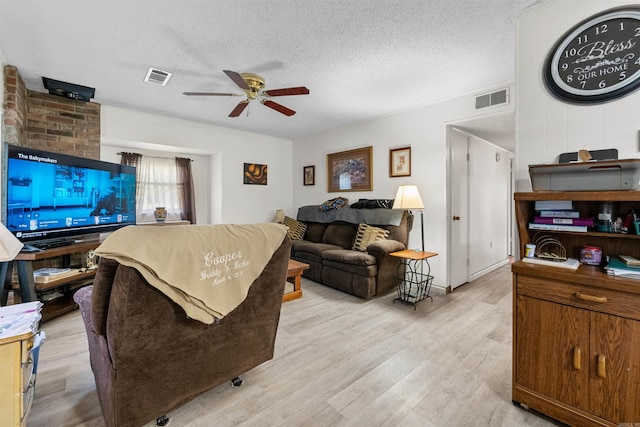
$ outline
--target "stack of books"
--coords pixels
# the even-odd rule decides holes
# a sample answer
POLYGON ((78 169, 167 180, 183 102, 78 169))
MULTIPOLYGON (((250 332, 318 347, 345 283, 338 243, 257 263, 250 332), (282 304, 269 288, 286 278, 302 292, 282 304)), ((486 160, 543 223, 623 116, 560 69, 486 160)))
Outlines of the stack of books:
POLYGON ((42 304, 39 300, 33 302, 23 303, 0 307, 0 340, 6 338, 20 336, 29 333, 36 333, 39 328, 39 322, 41 318, 41 312, 42 304))
POLYGON ((580 217, 580 213, 574 210, 572 201, 559 200, 545 201, 535 201, 535 209, 538 213, 535 217, 533 222, 529 224, 529 229, 536 230, 566 231, 577 232, 587 232, 589 227, 594 227, 595 223, 593 218, 586 218, 580 217))
POLYGON ((610 257, 608 265, 605 268, 608 274, 621 277, 629 278, 640 279, 640 260, 626 255, 621 255, 618 257, 610 257))

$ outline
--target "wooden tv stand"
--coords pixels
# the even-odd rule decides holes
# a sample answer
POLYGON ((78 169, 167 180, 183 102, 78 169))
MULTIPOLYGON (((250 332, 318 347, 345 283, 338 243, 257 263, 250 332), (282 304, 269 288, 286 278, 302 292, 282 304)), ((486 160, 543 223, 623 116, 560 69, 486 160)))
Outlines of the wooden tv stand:
MULTIPOLYGON (((82 271, 79 266, 75 268, 69 265, 69 255, 76 253, 83 253, 97 248, 102 241, 98 239, 74 243, 70 245, 57 247, 34 252, 20 252, 13 263, 17 265, 21 300, 27 302, 41 299, 44 304, 42 311, 43 322, 75 309, 76 305, 72 298, 74 290, 92 283, 96 270, 82 271), (33 274, 33 262, 43 260, 62 257, 63 267, 67 267, 77 270, 75 273, 43 283, 36 283, 33 274), (55 289, 64 295, 50 301, 43 301, 43 292, 55 289)), ((9 286, 12 274, 12 266, 10 265, 5 286, 9 286)), ((6 290, 0 294, 6 294, 6 290)))

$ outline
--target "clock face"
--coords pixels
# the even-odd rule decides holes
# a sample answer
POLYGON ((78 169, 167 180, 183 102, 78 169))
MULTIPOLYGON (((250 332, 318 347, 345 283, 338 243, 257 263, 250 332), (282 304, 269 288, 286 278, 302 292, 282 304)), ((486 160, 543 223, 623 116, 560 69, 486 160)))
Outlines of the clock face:
POLYGON ((605 11, 578 24, 570 30, 559 40, 550 53, 545 64, 544 76, 546 85, 553 95, 565 101, 579 103, 596 103, 608 101, 627 94, 640 87, 640 8, 626 7, 605 11))

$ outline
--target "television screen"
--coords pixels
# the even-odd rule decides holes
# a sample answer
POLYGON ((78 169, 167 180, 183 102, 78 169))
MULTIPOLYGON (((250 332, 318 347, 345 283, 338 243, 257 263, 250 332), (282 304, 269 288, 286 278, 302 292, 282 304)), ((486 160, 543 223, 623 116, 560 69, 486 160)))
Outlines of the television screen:
POLYGON ((124 226, 136 224, 136 172, 134 167, 6 144, 3 211, 3 223, 22 242, 47 241, 51 239, 76 237, 84 234, 109 232, 124 226))

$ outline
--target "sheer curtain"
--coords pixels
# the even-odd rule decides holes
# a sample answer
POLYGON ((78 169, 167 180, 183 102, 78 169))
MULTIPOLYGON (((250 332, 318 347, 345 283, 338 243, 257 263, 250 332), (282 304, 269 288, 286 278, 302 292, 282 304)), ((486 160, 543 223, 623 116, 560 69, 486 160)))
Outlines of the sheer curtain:
POLYGON ((167 211, 167 220, 177 220, 181 219, 180 197, 178 193, 176 159, 145 156, 134 153, 121 153, 121 163, 136 166, 137 170, 136 201, 137 222, 150 222, 154 221, 153 213, 156 207, 164 207, 167 211))

